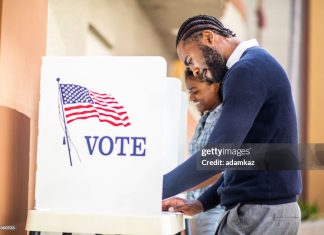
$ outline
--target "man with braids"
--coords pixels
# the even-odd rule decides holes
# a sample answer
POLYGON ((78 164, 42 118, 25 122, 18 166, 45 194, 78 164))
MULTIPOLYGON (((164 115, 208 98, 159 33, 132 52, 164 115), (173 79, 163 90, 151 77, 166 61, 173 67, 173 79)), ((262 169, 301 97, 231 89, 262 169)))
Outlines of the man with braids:
MULTIPOLYGON (((297 128, 295 111, 289 81, 283 69, 271 55, 258 46, 257 40, 239 41, 231 30, 227 29, 214 17, 203 15, 199 15, 187 19, 182 25, 179 30, 176 42, 177 51, 179 58, 187 68, 191 70, 196 77, 221 83, 223 102, 221 114, 207 141, 208 146, 225 143, 241 144, 246 143, 286 143, 297 144, 297 128)), ((300 210, 296 201, 297 197, 301 192, 301 178, 299 170, 285 170, 261 171, 225 169, 220 179, 196 200, 189 200, 171 197, 189 189, 215 175, 219 170, 198 170, 196 164, 200 156, 200 150, 175 169, 165 175, 163 179, 163 210, 178 211, 188 215, 194 215, 220 205, 224 206, 226 211, 217 228, 215 234, 225 234, 234 235, 238 234, 265 235, 283 234, 288 235, 297 233, 300 222, 300 210)))

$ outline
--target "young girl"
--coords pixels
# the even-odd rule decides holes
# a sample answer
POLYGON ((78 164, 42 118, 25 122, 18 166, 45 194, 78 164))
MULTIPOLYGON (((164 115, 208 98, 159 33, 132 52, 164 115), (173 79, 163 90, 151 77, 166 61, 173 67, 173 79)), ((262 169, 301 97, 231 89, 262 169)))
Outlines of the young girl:
MULTIPOLYGON (((201 115, 193 136, 190 142, 189 149, 190 156, 201 149, 206 145, 209 136, 217 122, 222 109, 222 101, 220 91, 220 83, 218 83, 200 78, 195 77, 191 71, 186 70, 185 75, 185 84, 189 93, 190 99, 196 106, 201 115)), ((189 220, 189 227, 186 231, 193 235, 214 235, 218 222, 224 211, 224 209, 220 206, 218 206, 213 209, 203 213, 196 215, 193 219, 189 220)), ((196 187, 191 191, 187 193, 187 199, 196 199, 212 184, 218 179, 219 175, 216 175, 196 187)))

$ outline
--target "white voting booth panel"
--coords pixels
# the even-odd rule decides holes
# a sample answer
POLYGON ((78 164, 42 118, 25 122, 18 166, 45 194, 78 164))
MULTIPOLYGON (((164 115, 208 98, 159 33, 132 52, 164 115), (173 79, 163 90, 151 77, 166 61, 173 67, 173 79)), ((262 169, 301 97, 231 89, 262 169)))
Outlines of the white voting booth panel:
POLYGON ((185 160, 187 145, 186 137, 187 129, 187 122, 188 116, 187 118, 188 112, 188 96, 186 92, 182 91, 181 96, 181 109, 179 113, 180 115, 180 121, 178 128, 180 128, 179 130, 178 147, 177 145, 178 151, 178 158, 176 163, 171 164, 171 166, 176 166, 183 162, 185 160))
POLYGON ((167 81, 167 89, 165 97, 167 106, 166 119, 166 127, 164 130, 164 140, 167 145, 165 148, 165 156, 162 163, 162 173, 166 173, 178 165, 180 161, 184 158, 185 152, 185 143, 186 121, 187 117, 184 117, 184 111, 187 115, 187 112, 183 110, 187 108, 187 98, 184 100, 183 96, 187 97, 185 93, 181 91, 181 84, 179 79, 168 77, 166 83, 167 81))
MULTIPOLYGON (((178 143, 184 143, 186 121, 182 120, 187 101, 181 91, 180 80, 173 78, 166 78, 166 61, 160 57, 43 57, 41 84, 41 96, 39 108, 39 130, 37 160, 35 212, 30 215, 41 216, 40 212, 90 215, 129 216, 161 216, 162 175, 175 167, 184 154, 183 146, 178 143)), ((34 229, 30 223, 29 228, 34 229)))

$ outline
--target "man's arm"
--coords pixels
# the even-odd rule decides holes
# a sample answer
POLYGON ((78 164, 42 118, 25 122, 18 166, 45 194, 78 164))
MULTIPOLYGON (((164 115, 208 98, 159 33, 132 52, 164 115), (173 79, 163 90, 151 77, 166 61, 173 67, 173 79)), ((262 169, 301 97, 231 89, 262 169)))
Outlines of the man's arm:
POLYGON ((204 211, 208 211, 208 210, 213 208, 219 204, 220 204, 220 198, 217 192, 217 190, 224 180, 223 174, 222 174, 218 181, 212 186, 209 188, 201 195, 199 197, 197 200, 201 202, 204 211))
POLYGON ((187 190, 197 185, 207 179, 220 172, 220 171, 211 170, 197 171, 196 157, 199 157, 199 153, 187 159, 187 160, 170 172, 164 175, 163 180, 163 199, 171 197, 187 190))
POLYGON ((203 188, 207 187, 214 184, 220 179, 221 175, 222 174, 217 174, 199 184, 188 190, 186 191, 188 192, 203 188))
POLYGON ((217 193, 217 189, 223 182, 223 175, 221 175, 221 176, 215 184, 207 190, 209 192, 208 195, 202 194, 206 196, 202 196, 197 199, 199 200, 189 200, 177 197, 173 197, 162 201, 162 210, 164 211, 181 212, 185 214, 186 215, 195 215, 204 211, 206 211, 214 207, 220 203, 220 198, 218 194, 217 193))
MULTIPOLYGON (((241 144, 247 135, 260 109, 264 103, 266 98, 266 89, 262 78, 254 68, 252 64, 245 64, 240 66, 240 69, 235 69, 235 64, 226 76, 223 88, 223 108, 220 117, 211 134, 206 146, 211 146, 214 144, 230 143, 241 144)), ((189 189, 202 182, 214 175, 220 172, 220 170, 197 170, 197 161, 200 157, 200 151, 199 151, 183 163, 170 172, 164 175, 163 182, 163 198, 167 198, 178 194, 189 189)))

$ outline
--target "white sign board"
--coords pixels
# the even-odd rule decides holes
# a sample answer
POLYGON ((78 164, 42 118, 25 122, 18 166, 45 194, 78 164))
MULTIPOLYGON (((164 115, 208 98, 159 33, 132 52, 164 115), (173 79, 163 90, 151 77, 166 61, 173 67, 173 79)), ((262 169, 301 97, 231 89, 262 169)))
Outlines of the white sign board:
MULTIPOLYGON (((171 140, 164 135, 170 133, 168 126, 170 112, 176 112, 174 104, 180 111, 176 115, 179 124, 180 112, 181 94, 180 81, 166 79, 166 64, 163 58, 155 57, 48 57, 43 59, 41 85, 41 97, 39 109, 39 127, 36 180, 36 209, 41 210, 76 212, 107 213, 121 214, 126 213, 156 214, 161 212, 162 174, 166 166, 162 167, 164 163, 171 162, 166 157, 173 158, 177 161, 179 150, 174 144, 171 150, 168 146, 171 140), (176 100, 175 104, 170 100, 168 96, 174 96, 176 100)), ((184 128, 172 126, 174 135, 180 136, 179 131, 184 128)))

